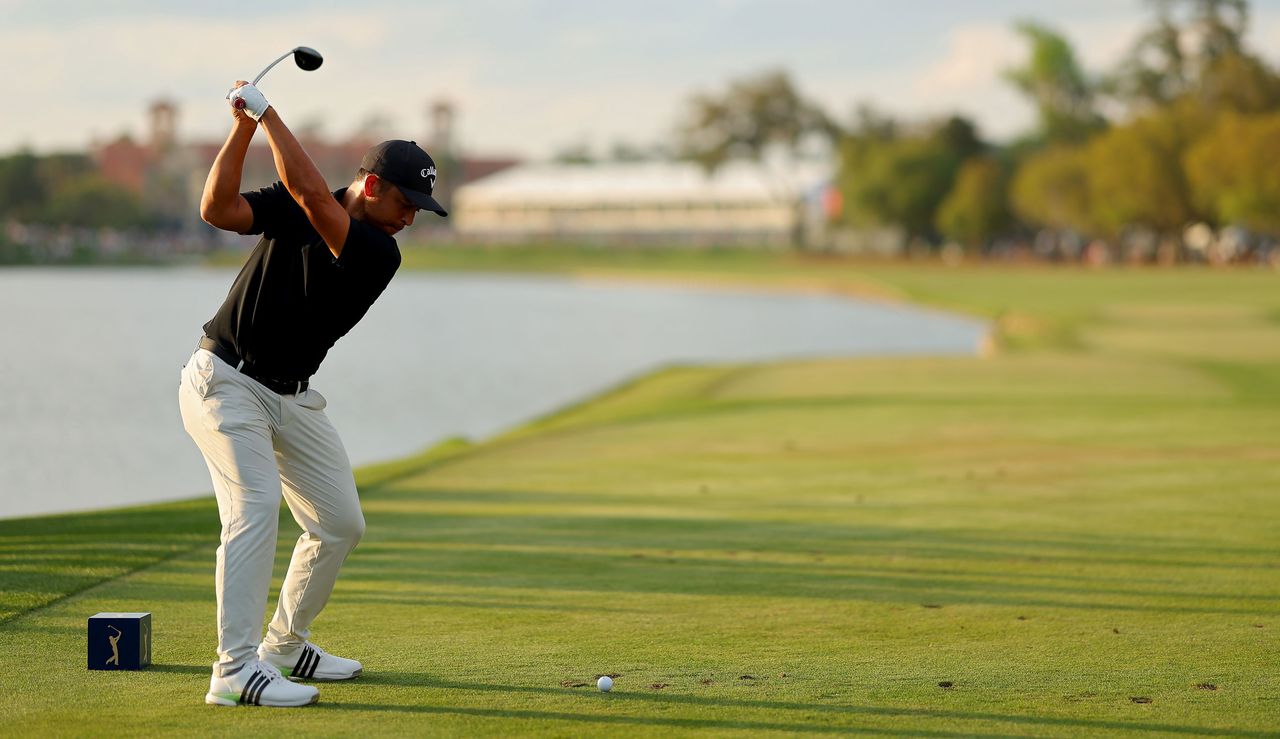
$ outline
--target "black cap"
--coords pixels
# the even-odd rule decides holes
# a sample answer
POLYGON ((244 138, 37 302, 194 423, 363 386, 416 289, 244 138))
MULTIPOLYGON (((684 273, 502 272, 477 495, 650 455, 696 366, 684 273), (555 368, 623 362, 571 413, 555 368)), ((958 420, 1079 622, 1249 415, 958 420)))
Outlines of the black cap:
POLYGON ((432 196, 437 177, 435 164, 431 157, 413 141, 388 140, 374 146, 366 154, 361 164, 362 168, 395 185, 418 208, 435 212, 442 216, 447 216, 447 212, 432 196))

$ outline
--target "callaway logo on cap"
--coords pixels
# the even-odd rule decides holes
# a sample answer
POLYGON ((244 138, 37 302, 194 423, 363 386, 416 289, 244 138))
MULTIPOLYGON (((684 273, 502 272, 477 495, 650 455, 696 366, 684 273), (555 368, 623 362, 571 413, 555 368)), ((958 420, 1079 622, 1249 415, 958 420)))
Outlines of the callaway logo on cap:
POLYGON ((395 185, 418 208, 435 212, 442 216, 447 216, 447 212, 432 196, 437 178, 437 171, 434 162, 429 155, 414 142, 401 140, 389 140, 376 145, 367 152, 361 164, 362 168, 395 185))

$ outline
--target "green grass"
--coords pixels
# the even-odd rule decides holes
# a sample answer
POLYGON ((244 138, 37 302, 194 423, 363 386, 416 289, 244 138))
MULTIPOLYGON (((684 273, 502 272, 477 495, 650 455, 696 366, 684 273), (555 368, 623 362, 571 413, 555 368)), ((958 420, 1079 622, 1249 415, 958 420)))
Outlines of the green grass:
MULTIPOLYGON (((322 687, 322 703, 304 710, 218 709, 201 704, 213 655, 212 567, 218 521, 210 501, 0 523, 0 689, 7 695, 5 734, 412 734, 665 735, 695 732, 743 736, 857 731, 884 736, 1274 736, 1280 719, 1280 322, 1278 276, 1262 272, 945 269, 751 256, 723 265, 708 255, 630 265, 548 260, 545 269, 626 278, 670 277, 880 295, 1000 318, 1001 351, 989 357, 820 360, 749 366, 670 368, 483 444, 460 443, 359 473, 368 528, 316 630, 318 643, 366 662, 364 678, 322 687), (100 610, 152 610, 156 666, 140 674, 85 671, 85 618, 100 610), (620 674, 612 695, 577 686, 601 673, 620 674)), ((283 541, 276 585, 292 542, 283 541)))

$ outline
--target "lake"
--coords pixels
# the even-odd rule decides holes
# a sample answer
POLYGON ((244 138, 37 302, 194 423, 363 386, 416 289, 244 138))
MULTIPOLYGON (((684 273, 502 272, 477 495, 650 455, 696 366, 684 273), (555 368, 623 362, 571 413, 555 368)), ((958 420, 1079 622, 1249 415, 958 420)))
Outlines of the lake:
MULTIPOLYGON (((405 456, 453 436, 482 439, 664 365, 683 363, 724 363, 824 356, 975 353, 987 328, 981 322, 925 310, 816 295, 791 295, 521 276, 408 273, 399 274, 360 324, 334 347, 312 383, 329 399, 328 409, 355 466, 405 456)), ((182 427, 176 400, 179 371, 232 283, 234 270, 180 269, 14 269, 0 272, 0 518, 190 498, 211 489, 206 466, 182 427)))

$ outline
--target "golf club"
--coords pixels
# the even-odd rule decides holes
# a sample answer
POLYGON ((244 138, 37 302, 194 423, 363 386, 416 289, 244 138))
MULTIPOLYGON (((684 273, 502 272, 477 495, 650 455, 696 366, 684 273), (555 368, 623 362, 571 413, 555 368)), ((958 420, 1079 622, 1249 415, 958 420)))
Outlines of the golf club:
MULTIPOLYGON (((282 55, 268 65, 253 79, 252 84, 256 85, 274 66, 292 54, 298 67, 306 71, 312 71, 320 67, 323 62, 323 57, 319 52, 309 47, 299 46, 282 55)), ((238 99, 233 102, 237 110, 244 107, 244 100, 238 99)))

